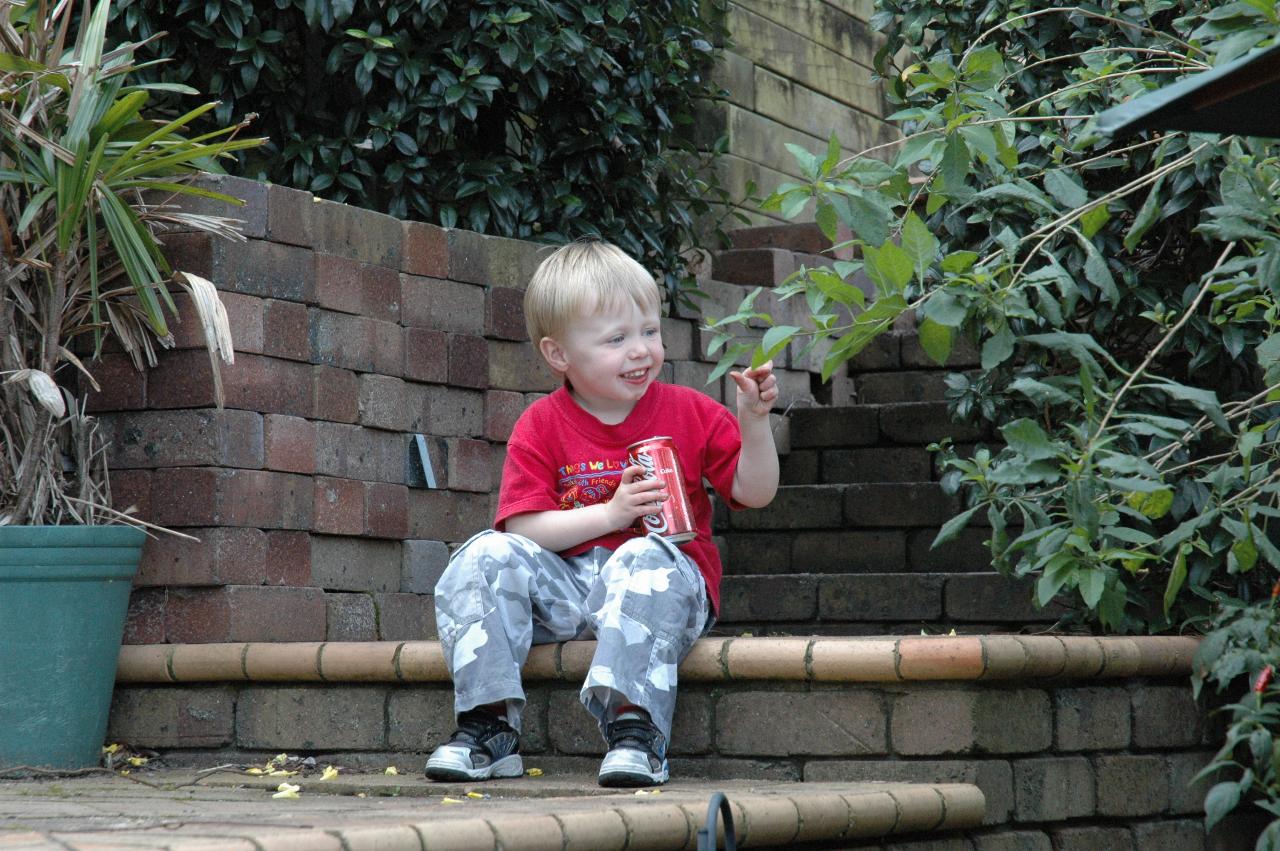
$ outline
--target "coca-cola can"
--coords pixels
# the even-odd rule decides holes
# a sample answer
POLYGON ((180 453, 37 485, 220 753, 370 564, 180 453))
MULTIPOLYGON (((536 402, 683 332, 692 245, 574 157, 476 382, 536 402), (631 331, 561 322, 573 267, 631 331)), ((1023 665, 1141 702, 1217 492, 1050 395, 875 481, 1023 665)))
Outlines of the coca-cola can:
POLYGON ((643 468, 645 479, 661 479, 668 495, 659 512, 641 517, 641 525, 644 531, 658 534, 670 541, 677 543, 693 540, 697 534, 690 505, 684 487, 684 480, 678 453, 673 439, 666 436, 655 436, 632 444, 627 448, 629 464, 643 468))

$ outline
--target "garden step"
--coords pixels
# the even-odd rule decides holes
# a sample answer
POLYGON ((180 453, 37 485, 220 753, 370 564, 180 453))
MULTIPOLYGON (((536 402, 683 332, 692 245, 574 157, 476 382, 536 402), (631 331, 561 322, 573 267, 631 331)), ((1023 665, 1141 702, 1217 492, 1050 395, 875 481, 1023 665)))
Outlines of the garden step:
POLYGON ((922 446, 948 438, 961 444, 990 437, 986 427, 953 422, 948 418, 946 402, 900 402, 895 403, 827 408, 797 409, 791 412, 790 443, 791 449, 839 448, 904 445, 922 446))
POLYGON ((982 825, 984 794, 974 784, 941 782, 777 783, 745 780, 713 783, 676 779, 658 792, 599 789, 592 774, 501 780, 483 786, 433 783, 418 775, 344 773, 323 782, 316 772, 289 778, 300 790, 297 800, 272 800, 281 778, 246 776, 241 770, 199 774, 189 770, 135 770, 156 790, 143 794, 124 778, 72 778, 0 788, 0 812, 19 811, 25 833, 10 832, 0 844, 7 848, 39 849, 153 847, 176 849, 244 848, 385 851, 525 849, 672 849, 690 847, 689 838, 706 824, 709 801, 720 791, 727 797, 737 840, 743 847, 798 848, 839 841, 842 847, 878 847, 880 837, 910 835, 917 841, 982 825))
POLYGON ((775 248, 810 254, 821 254, 832 248, 832 242, 815 223, 788 224, 738 228, 728 232, 729 241, 734 249, 752 249, 775 248))
MULTIPOLYGON (((725 787, 731 799, 749 800, 742 784, 700 783, 699 778, 747 778, 749 789, 768 791, 782 783, 827 784, 883 780, 977 785, 986 804, 982 827, 951 835, 960 848, 1050 848, 1082 829, 1152 837, 1196 825, 1207 784, 1187 785, 1215 750, 1186 682, 1196 644, 1193 638, 985 635, 948 637, 794 638, 708 638, 699 641, 680 667, 680 695, 671 744, 673 783, 658 796, 615 798, 618 806, 679 804, 690 785, 702 791, 697 816, 672 813, 681 837, 670 845, 634 843, 628 847, 693 847, 692 832, 705 812, 706 790, 725 787)), ((125 646, 121 654, 109 739, 160 750, 160 763, 191 766, 259 763, 283 751, 350 768, 378 769, 392 764, 415 776, 425 754, 453 728, 453 693, 438 642, 406 642, 125 646)), ((493 799, 446 808, 418 797, 414 818, 459 818, 537 784, 553 790, 592 774, 604 746, 593 721, 578 705, 579 686, 592 660, 593 641, 534 647, 523 672, 527 693, 523 741, 526 766, 541 768, 544 776, 481 787, 493 799)), ((777 786, 781 833, 763 844, 794 842, 799 803, 784 803, 800 786, 777 786)), ((273 821, 320 796, 305 786, 302 801, 276 803, 256 788, 233 794, 262 796, 254 814, 273 821)), ((748 837, 775 810, 746 808, 740 817, 748 837)), ((550 819, 528 821, 530 843, 506 847, 536 847, 532 831, 553 828, 550 819)), ((400 823, 379 813, 367 821, 383 828, 400 823)), ((902 849, 898 839, 870 842, 868 847, 902 849)), ((564 834, 552 832, 552 848, 563 847, 564 834)), ((386 798, 388 814, 405 798, 386 798)), ((584 842, 569 847, 616 847, 584 842)))
POLYGON ((773 502, 763 510, 719 512, 716 528, 737 531, 755 530, 836 529, 938 527, 960 512, 959 497, 946 494, 938 483, 930 482, 902 483, 867 483, 820 485, 791 485, 779 487, 773 502))
POLYGON ((987 546, 989 530, 977 526, 961 531, 956 537, 934 548, 933 543, 939 531, 937 527, 910 528, 736 531, 723 535, 723 547, 726 576, 743 576, 809 574, 923 573, 966 573, 991 571, 991 558, 987 546))
POLYGON ((1038 610, 1033 604, 1033 584, 1028 580, 1014 580, 995 573, 903 573, 885 572, 853 574, 795 574, 780 576, 724 576, 721 587, 721 608, 718 625, 727 635, 736 631, 805 633, 810 627, 826 634, 848 632, 866 634, 880 628, 886 632, 918 631, 943 632, 952 629, 984 627, 1015 631, 1029 624, 1043 625, 1057 621, 1065 611, 1054 605, 1038 610))

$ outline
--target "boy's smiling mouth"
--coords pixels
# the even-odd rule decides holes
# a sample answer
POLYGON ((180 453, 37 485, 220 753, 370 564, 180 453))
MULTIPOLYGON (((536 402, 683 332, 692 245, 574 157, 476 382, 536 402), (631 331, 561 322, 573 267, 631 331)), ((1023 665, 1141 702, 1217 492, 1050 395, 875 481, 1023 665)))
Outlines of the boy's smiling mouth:
POLYGON ((643 379, 648 376, 649 369, 648 367, 621 374, 624 380, 633 381, 638 381, 643 379))

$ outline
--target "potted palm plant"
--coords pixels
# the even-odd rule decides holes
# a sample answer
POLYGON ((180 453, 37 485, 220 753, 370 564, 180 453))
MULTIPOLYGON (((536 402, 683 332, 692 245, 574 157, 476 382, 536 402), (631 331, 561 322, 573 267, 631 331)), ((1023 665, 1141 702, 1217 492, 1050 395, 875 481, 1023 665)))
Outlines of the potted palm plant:
POLYGON ((0 767, 22 765, 68 768, 98 763, 130 588, 139 561, 146 525, 111 506, 103 448, 75 388, 83 381, 97 389, 89 366, 109 342, 131 355, 138 369, 154 361, 156 347, 172 342, 165 314, 177 315, 170 287, 189 290, 217 373, 217 359, 231 362, 232 352, 225 311, 211 283, 170 270, 159 247, 165 229, 199 229, 241 239, 232 219, 183 212, 168 202, 185 193, 239 202, 190 183, 191 176, 217 168, 216 160, 262 140, 236 138, 241 125, 187 138, 189 125, 216 104, 205 104, 172 121, 148 120, 144 111, 153 92, 176 87, 132 83, 134 44, 105 47, 109 3, 0 0, 0 337, 0 767))

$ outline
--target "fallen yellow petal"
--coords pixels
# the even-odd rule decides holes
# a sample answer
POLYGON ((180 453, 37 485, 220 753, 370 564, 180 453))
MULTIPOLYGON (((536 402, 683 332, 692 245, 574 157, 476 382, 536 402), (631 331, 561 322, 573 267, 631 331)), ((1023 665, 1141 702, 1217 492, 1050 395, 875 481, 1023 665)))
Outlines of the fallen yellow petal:
POLYGON ((266 773, 262 768, 255 767, 251 767, 245 770, 247 774, 256 775, 262 775, 266 773))
POLYGON ((398 775, 398 769, 394 766, 389 766, 384 769, 384 774, 389 775, 398 775))
POLYGON ((124 769, 119 772, 121 776, 127 776, 130 774, 130 770, 124 769))
POLYGON ((490 796, 479 792, 473 791, 466 792, 466 797, 474 799, 484 799, 490 796))
POLYGON ((295 799, 300 798, 300 786, 283 782, 278 787, 278 791, 272 795, 273 798, 280 799, 295 799))
POLYGON ((538 777, 543 775, 542 769, 534 767, 536 768, 529 768, 526 772, 527 775, 533 777, 538 777))
POLYGON ((321 780, 331 780, 338 776, 339 772, 336 768, 331 765, 325 767, 321 776, 321 780))
POLYGON ((360 798, 367 798, 367 793, 363 792, 358 792, 360 793, 356 793, 355 797, 360 798))
POLYGON ((442 804, 459 804, 464 803, 463 801, 455 798, 447 797, 442 797, 442 804))
POLYGON ((145 765, 149 762, 149 758, 141 757, 130 757, 127 761, 131 766, 138 767, 145 765))
POLYGON ((113 754, 120 750, 121 746, 119 743, 114 743, 101 749, 104 754, 113 754))

